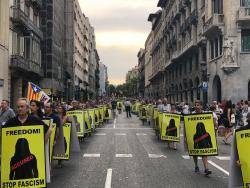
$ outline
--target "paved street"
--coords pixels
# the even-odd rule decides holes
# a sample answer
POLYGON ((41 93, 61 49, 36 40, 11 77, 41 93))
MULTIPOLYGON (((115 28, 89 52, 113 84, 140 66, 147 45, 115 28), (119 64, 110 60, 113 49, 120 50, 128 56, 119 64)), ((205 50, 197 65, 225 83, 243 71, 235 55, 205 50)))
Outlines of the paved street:
MULTIPOLYGON (((166 143, 157 140, 152 129, 147 126, 142 126, 138 118, 134 116, 128 120, 123 114, 118 116, 115 121, 98 129, 96 133, 81 143, 81 154, 73 154, 70 161, 64 163, 63 169, 55 169, 53 172, 53 181, 48 187, 54 188, 67 187, 101 188, 105 187, 105 182, 107 187, 120 188, 151 188, 155 187, 159 188, 174 187, 219 187, 226 187, 228 180, 229 146, 223 146, 219 141, 220 157, 210 157, 210 168, 213 173, 209 178, 201 174, 197 174, 193 173, 193 162, 184 151, 182 144, 178 144, 178 151, 168 149, 166 143)), ((201 159, 200 161, 200 169, 202 166, 201 159)))

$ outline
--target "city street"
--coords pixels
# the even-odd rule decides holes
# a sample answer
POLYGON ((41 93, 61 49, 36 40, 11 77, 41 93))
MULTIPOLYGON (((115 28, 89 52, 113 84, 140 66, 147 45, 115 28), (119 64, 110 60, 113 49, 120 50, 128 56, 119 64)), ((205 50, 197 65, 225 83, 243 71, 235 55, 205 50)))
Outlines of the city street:
MULTIPOLYGON (((212 171, 211 177, 206 177, 202 174, 195 174, 193 161, 184 150, 183 143, 183 135, 181 143, 177 144, 177 151, 168 149, 166 142, 158 141, 153 130, 150 126, 142 125, 138 118, 133 115, 132 119, 127 119, 124 113, 117 117, 114 121, 96 130, 98 131, 90 137, 86 138, 81 144, 81 153, 72 154, 70 161, 65 161, 62 169, 55 168, 53 171, 52 183, 47 186, 50 188, 70 187, 97 188, 109 187, 116 188, 158 188, 188 187, 192 188, 197 187, 211 187, 215 188, 227 187, 228 181, 230 146, 223 145, 220 138, 218 142, 219 152, 219 157, 209 157, 209 167, 212 171)), ((203 173, 203 166, 201 160, 199 160, 200 169, 203 173)))

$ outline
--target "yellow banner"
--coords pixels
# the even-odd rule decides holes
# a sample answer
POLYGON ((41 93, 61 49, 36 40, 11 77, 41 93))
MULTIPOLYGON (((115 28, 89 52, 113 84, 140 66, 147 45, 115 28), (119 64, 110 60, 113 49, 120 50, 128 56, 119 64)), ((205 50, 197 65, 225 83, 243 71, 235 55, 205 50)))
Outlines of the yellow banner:
POLYGON ((88 109, 89 117, 89 119, 91 126, 94 122, 95 113, 94 115, 94 109, 88 109))
POLYGON ((1 188, 7 188, 11 187, 15 188, 24 187, 46 187, 45 162, 45 157, 44 134, 44 129, 42 125, 33 125, 31 126, 27 126, 6 128, 2 128, 2 147, 1 170, 1 188))
POLYGON ((112 113, 111 109, 107 108, 105 110, 105 119, 110 120, 112 119, 112 113))
POLYGON ((84 125, 85 133, 90 133, 91 131, 92 126, 91 128, 91 126, 89 114, 86 109, 83 113, 84 115, 84 125))
POLYGON ((60 156, 59 155, 53 156, 53 159, 56 159, 69 160, 70 154, 70 141, 71 137, 70 139, 71 133, 71 123, 65 123, 63 126, 64 140, 65 150, 65 154, 60 156))
POLYGON ((180 142, 180 122, 181 116, 177 114, 165 113, 163 113, 162 123, 161 130, 161 140, 165 140, 170 141, 180 142))
POLYGON ((139 119, 143 120, 141 119, 147 119, 147 115, 146 106, 144 105, 140 107, 139 115, 139 119))
POLYGON ((117 109, 121 110, 123 106, 123 103, 120 101, 118 101, 117 104, 117 109))
POLYGON ((201 156, 218 155, 217 141, 216 140, 213 118, 213 117, 212 113, 206 113, 202 114, 196 114, 186 115, 184 116, 185 128, 186 137, 189 155, 192 156, 201 156))
POLYGON ((74 110, 76 111, 67 111, 67 116, 72 117, 73 121, 75 124, 78 137, 83 137, 84 135, 84 115, 83 111, 79 110, 74 110))
POLYGON ((95 116, 94 120, 95 126, 98 126, 99 124, 99 112, 98 108, 95 108, 94 111, 95 116))
POLYGON ((249 188, 250 186, 250 153, 249 149, 250 145, 250 129, 246 130, 236 131, 236 140, 238 153, 241 166, 242 175, 243 179, 244 186, 245 188, 249 188))
POLYGON ((103 123, 103 108, 101 107, 98 108, 99 118, 99 122, 100 124, 103 123))

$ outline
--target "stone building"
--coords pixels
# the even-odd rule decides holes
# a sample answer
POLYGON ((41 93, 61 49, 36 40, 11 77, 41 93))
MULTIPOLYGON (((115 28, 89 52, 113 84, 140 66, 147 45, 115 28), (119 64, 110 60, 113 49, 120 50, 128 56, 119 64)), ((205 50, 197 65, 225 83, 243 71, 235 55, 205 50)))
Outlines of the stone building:
POLYGON ((138 59, 138 75, 139 73, 138 80, 138 84, 139 88, 138 89, 139 93, 139 97, 140 97, 144 98, 145 82, 145 51, 144 49, 140 49, 137 55, 138 59))
POLYGON ((135 66, 135 67, 128 71, 126 75, 126 83, 130 96, 137 97, 139 94, 138 89, 139 91, 139 70, 138 66, 135 66))
POLYGON ((51 1, 42 1, 41 20, 41 28, 43 32, 44 36, 44 40, 43 40, 41 45, 42 55, 42 65, 44 73, 44 77, 41 83, 41 87, 51 91, 53 97, 60 99, 64 98, 64 94, 67 88, 66 87, 64 78, 65 62, 64 56, 65 40, 65 19, 64 15, 65 9, 65 1, 59 0, 55 0, 51 1))
POLYGON ((0 63, 1 67, 0 72, 0 101, 4 99, 9 99, 9 1, 0 1, 0 63))
POLYGON ((151 34, 149 34, 145 43, 145 87, 144 96, 147 98, 151 98, 152 92, 152 86, 150 81, 149 80, 151 79, 152 73, 152 58, 151 54, 152 44, 152 32, 149 33, 151 34))
POLYGON ((100 76, 99 84, 100 86, 99 92, 99 96, 105 96, 107 93, 107 89, 108 77, 107 66, 104 64, 100 62, 99 64, 100 76))
POLYGON ((10 16, 9 37, 9 51, 10 59, 9 57, 10 65, 10 81, 11 79, 10 95, 11 103, 15 104, 18 98, 27 96, 27 92, 28 82, 30 81, 34 83, 39 84, 44 75, 43 70, 41 64, 41 52, 40 45, 43 38, 43 33, 40 27, 40 17, 42 5, 42 0, 29 0, 25 1, 19 0, 10 0, 9 3, 10 16))
POLYGON ((149 15, 149 19, 152 23, 153 42, 152 46, 152 76, 150 79, 153 90, 153 97, 166 97, 172 102, 183 101, 192 102, 196 99, 200 99, 206 102, 213 100, 231 99, 234 101, 249 98, 250 75, 248 71, 250 67, 249 58, 249 40, 250 36, 249 27, 250 18, 249 9, 249 0, 159 0, 157 6, 162 8, 158 12, 149 15))

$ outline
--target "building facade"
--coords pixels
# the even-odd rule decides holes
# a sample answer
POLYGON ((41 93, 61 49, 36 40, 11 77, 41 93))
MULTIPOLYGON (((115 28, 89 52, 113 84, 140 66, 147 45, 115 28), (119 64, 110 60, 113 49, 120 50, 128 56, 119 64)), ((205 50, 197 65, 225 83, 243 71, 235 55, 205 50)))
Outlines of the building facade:
POLYGON ((43 33, 40 27, 40 19, 42 4, 42 0, 35 0, 33 1, 29 0, 25 1, 19 0, 10 0, 9 3, 10 16, 9 37, 9 56, 10 62, 9 66, 10 70, 10 78, 11 82, 10 93, 11 104, 16 104, 17 99, 20 97, 27 97, 27 92, 28 82, 30 81, 34 83, 39 84, 44 75, 43 70, 41 64, 41 50, 40 46, 43 38, 43 33))
POLYGON ((144 98, 145 86, 145 51, 144 49, 140 49, 140 50, 137 55, 138 59, 138 71, 139 76, 138 76, 139 96, 140 97, 144 98))
POLYGON ((249 4, 249 0, 167 0, 159 0, 158 5, 162 10, 150 15, 148 20, 152 22, 152 28, 153 38, 151 54, 152 56, 152 76, 149 80, 150 84, 153 89, 153 97, 166 97, 172 102, 179 102, 181 101, 192 102, 196 99, 200 99, 206 102, 213 100, 231 99, 234 101, 242 99, 249 99, 249 86, 250 74, 246 72, 250 69, 249 56, 249 17, 249 4))
POLYGON ((9 1, 0 1, 0 26, 1 24, 0 31, 0 63, 1 67, 0 72, 0 101, 4 99, 10 100, 9 99, 9 1))
POLYGON ((152 46, 152 32, 149 33, 151 34, 149 34, 145 43, 145 87, 144 96, 147 98, 151 98, 152 92, 152 86, 150 81, 152 74, 152 58, 151 54, 152 46))
POLYGON ((135 66, 135 67, 128 71, 126 75, 126 86, 129 92, 128 91, 128 96, 132 96, 135 97, 139 96, 139 71, 138 66, 135 66))
POLYGON ((41 28, 43 32, 44 38, 41 45, 42 55, 42 65, 44 73, 44 76, 41 83, 41 87, 50 90, 53 96, 59 99, 64 98, 64 94, 66 90, 64 79, 64 68, 65 63, 64 59, 65 35, 65 24, 64 17, 65 5, 65 1, 57 0, 51 1, 42 1, 41 20, 41 28))
POLYGON ((100 62, 99 64, 100 76, 99 84, 100 86, 99 92, 99 96, 105 96, 107 93, 107 89, 108 77, 107 66, 100 62))

